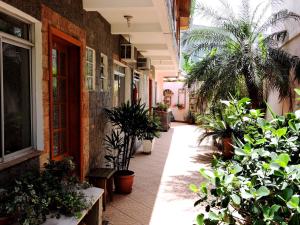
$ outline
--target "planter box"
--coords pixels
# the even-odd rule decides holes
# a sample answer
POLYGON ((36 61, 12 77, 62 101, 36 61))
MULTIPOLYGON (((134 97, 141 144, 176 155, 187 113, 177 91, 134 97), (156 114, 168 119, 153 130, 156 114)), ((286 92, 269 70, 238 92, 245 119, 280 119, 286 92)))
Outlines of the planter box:
POLYGON ((155 141, 155 137, 153 140, 143 140, 143 153, 146 154, 151 154, 155 141))
POLYGON ((85 190, 83 190, 83 192, 86 197, 88 201, 90 201, 91 205, 88 209, 83 211, 81 217, 79 218, 71 217, 67 217, 63 215, 58 219, 54 217, 54 218, 49 217, 43 224, 44 225, 76 225, 80 224, 97 225, 101 225, 102 223, 102 198, 104 191, 103 189, 93 187, 85 190))
POLYGON ((154 116, 158 117, 160 120, 162 129, 160 130, 164 131, 168 131, 170 127, 171 119, 171 111, 166 111, 168 112, 154 110, 153 112, 154 116))

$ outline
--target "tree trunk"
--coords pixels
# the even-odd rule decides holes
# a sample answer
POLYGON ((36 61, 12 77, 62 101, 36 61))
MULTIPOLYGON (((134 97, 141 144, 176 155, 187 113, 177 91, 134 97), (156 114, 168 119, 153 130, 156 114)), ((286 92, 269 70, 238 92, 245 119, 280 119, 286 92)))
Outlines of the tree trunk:
POLYGON ((244 70, 243 68, 243 73, 245 80, 250 100, 251 98, 252 108, 260 108, 262 105, 263 101, 262 90, 259 89, 255 83, 254 79, 249 72, 247 68, 245 68, 244 70))

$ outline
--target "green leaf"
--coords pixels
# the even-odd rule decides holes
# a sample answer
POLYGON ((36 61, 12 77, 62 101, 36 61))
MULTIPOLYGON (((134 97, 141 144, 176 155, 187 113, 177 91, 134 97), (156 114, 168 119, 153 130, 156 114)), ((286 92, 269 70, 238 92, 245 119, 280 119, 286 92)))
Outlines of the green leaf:
POLYGON ((290 156, 286 153, 284 153, 280 154, 277 158, 274 159, 275 164, 276 163, 280 166, 284 168, 286 168, 290 160, 290 156))
POLYGON ((279 210, 281 206, 280 206, 276 204, 272 205, 272 206, 270 210, 270 214, 273 215, 279 210))
POLYGON ((199 214, 196 219, 198 225, 204 225, 204 214, 199 214))
POLYGON ((274 135, 280 138, 280 137, 284 136, 287 132, 287 128, 285 127, 283 128, 281 128, 275 131, 274 130, 274 135))
POLYGON ((267 139, 263 138, 261 139, 256 140, 255 145, 259 145, 264 144, 266 143, 267 139))
POLYGON ((291 208, 292 209, 297 209, 299 205, 299 195, 293 195, 289 201, 287 203, 287 207, 291 208))
POLYGON ((264 170, 269 170, 270 168, 270 164, 266 163, 263 163, 262 166, 264 170))
POLYGON ((293 195, 294 192, 293 189, 288 187, 289 188, 284 189, 282 195, 281 194, 282 198, 286 201, 289 201, 293 195))
POLYGON ((249 199, 254 197, 252 194, 244 189, 241 189, 241 197, 245 199, 249 199))
POLYGON ((288 122, 289 126, 292 130, 297 131, 297 127, 296 129, 295 122, 293 120, 289 120, 288 122))
POLYGON ((254 140, 247 134, 244 135, 244 140, 249 143, 253 144, 254 140))
POLYGON ((260 197, 268 196, 270 193, 269 189, 267 187, 263 186, 262 186, 256 191, 256 195, 257 199, 262 198, 260 197))
POLYGON ((208 193, 207 188, 207 184, 206 183, 202 183, 200 186, 200 190, 203 194, 207 194, 208 193))
POLYGON ((225 175, 224 181, 224 185, 226 185, 226 186, 230 184, 230 182, 231 184, 234 178, 234 175, 232 174, 229 175, 225 175))
POLYGON ((210 220, 213 220, 218 221, 222 219, 223 218, 219 218, 221 217, 215 213, 211 211, 210 211, 208 216, 210 220))
POLYGON ((233 195, 232 193, 231 198, 234 203, 234 204, 239 205, 240 205, 241 201, 241 199, 238 195, 234 194, 233 195))
POLYGON ((203 168, 202 167, 199 171, 201 175, 205 178, 209 180, 213 178, 214 178, 214 176, 213 172, 207 169, 203 168))
POLYGON ((199 191, 198 187, 194 184, 190 184, 189 187, 190 190, 195 193, 198 193, 199 191))
POLYGON ((236 174, 242 171, 243 169, 239 164, 235 164, 234 167, 229 171, 233 174, 236 174))

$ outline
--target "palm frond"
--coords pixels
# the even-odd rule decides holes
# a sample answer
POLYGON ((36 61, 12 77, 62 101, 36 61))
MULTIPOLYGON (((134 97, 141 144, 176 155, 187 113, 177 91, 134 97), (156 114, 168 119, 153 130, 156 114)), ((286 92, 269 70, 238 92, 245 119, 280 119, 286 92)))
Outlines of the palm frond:
POLYGON ((281 10, 272 15, 258 28, 256 32, 259 33, 261 33, 265 31, 271 27, 274 27, 280 23, 285 22, 283 21, 291 20, 300 21, 300 15, 297 14, 293 12, 286 10, 281 10))
POLYGON ((227 34, 223 31, 219 29, 215 28, 209 28, 203 27, 205 28, 198 28, 192 29, 184 33, 182 37, 182 44, 185 45, 192 43, 203 42, 212 42, 212 41, 216 43, 219 42, 223 42, 229 38, 229 35, 227 34))
POLYGON ((225 14, 214 9, 205 5, 202 3, 198 4, 197 4, 196 8, 196 12, 195 14, 199 16, 202 16, 210 20, 211 20, 212 23, 216 25, 226 21, 227 22, 229 22, 231 18, 226 15, 228 13, 225 13, 225 14))
POLYGON ((274 44, 278 44, 278 42, 282 42, 281 43, 285 41, 288 37, 288 31, 286 30, 282 30, 271 34, 264 38, 264 43, 271 44, 269 45, 274 46, 274 44))
POLYGON ((248 22, 250 21, 251 14, 250 9, 250 4, 249 0, 242 0, 241 3, 240 15, 240 19, 245 21, 248 22))

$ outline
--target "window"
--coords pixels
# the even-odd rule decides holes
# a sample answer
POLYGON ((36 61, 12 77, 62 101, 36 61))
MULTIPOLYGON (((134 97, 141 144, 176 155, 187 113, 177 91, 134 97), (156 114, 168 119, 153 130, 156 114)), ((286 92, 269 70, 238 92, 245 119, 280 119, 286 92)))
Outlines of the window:
POLYGON ((117 64, 114 64, 114 95, 113 97, 114 107, 120 106, 122 102, 123 104, 125 100, 125 67, 122 66, 117 64))
POLYGON ((29 32, 30 28, 29 24, 2 13, 0 13, 0 47, 1 45, 0 64, 1 68, 0 73, 0 105, 1 123, 0 136, 1 148, 0 157, 3 162, 7 157, 20 151, 33 148, 32 101, 32 94, 31 87, 32 83, 31 76, 31 49, 33 45, 28 41, 30 37, 29 32))
POLYGON ((95 90, 95 83, 96 65, 95 66, 96 59, 95 50, 91 48, 87 47, 86 50, 86 81, 88 90, 91 91, 95 90))
POLYGON ((108 60, 106 55, 102 54, 101 53, 100 66, 100 89, 101 91, 105 91, 107 90, 108 76, 108 60))

